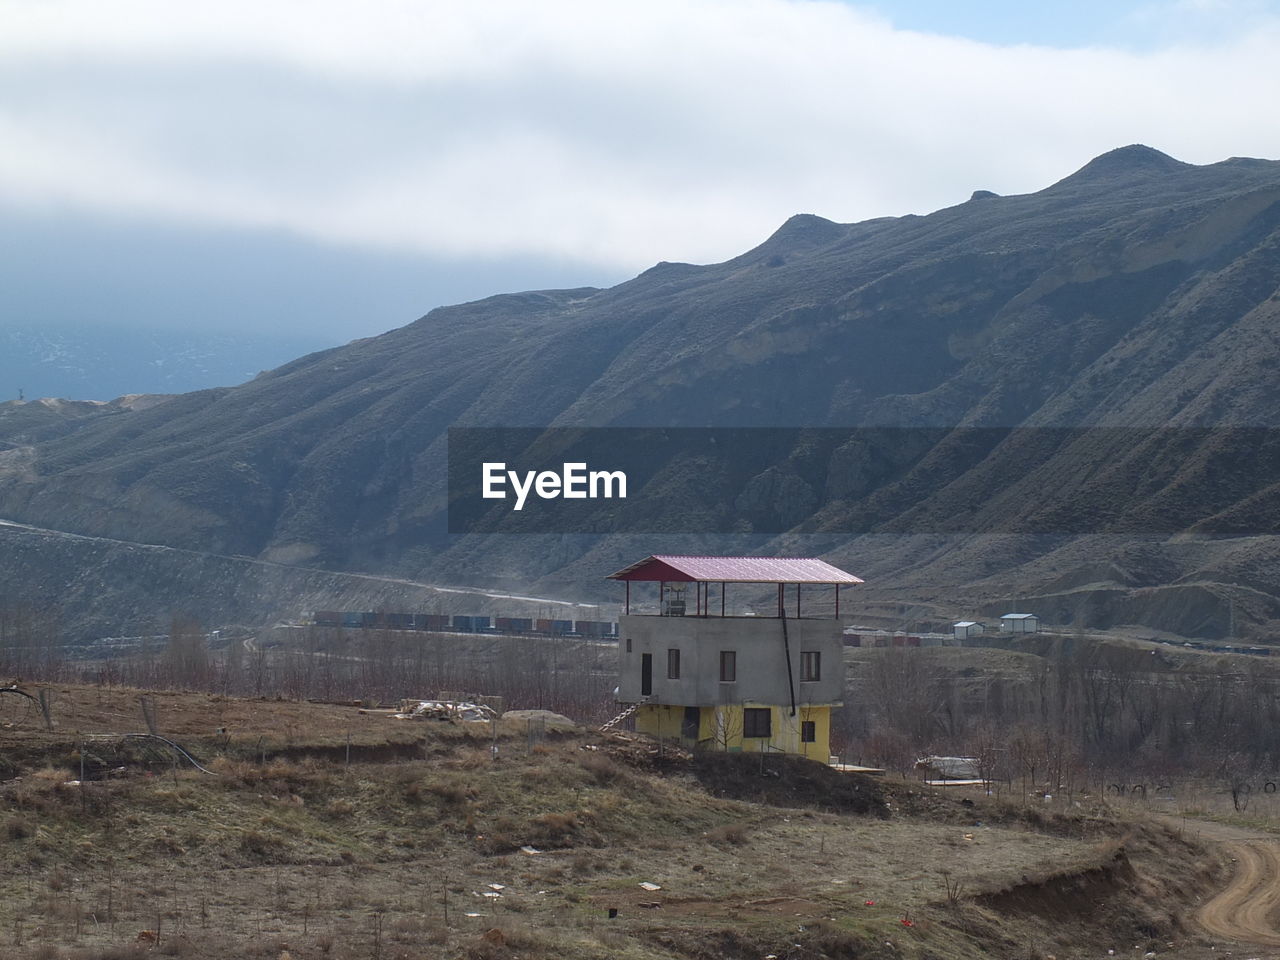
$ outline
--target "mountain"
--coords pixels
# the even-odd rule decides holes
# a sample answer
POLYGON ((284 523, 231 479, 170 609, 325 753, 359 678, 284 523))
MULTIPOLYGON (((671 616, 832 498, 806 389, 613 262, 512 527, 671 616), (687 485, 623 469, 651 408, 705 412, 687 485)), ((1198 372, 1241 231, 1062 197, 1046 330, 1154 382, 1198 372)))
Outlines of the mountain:
MULTIPOLYGON (((1206 166, 1187 165, 1145 146, 1128 146, 1098 157, 1067 178, 1034 194, 1000 197, 979 189, 969 201, 931 214, 840 224, 812 215, 794 216, 759 247, 718 265, 661 263, 617 287, 525 292, 439 309, 396 331, 304 357, 244 383, 66 422, 54 435, 15 440, 0 455, 0 516, 41 528, 335 571, 373 571, 412 579, 568 590, 600 597, 599 577, 637 554, 668 550, 823 552, 868 579, 863 611, 934 620, 1023 602, 1052 622, 1085 625, 1141 624, 1177 633, 1220 636, 1236 626, 1266 637, 1280 619, 1271 440, 1280 408, 1280 162, 1237 158, 1206 166), (647 467, 669 505, 697 520, 732 502, 758 506, 770 519, 733 534, 452 536, 447 532, 446 431, 455 427, 827 427, 912 430, 915 441, 853 451, 875 468, 850 468, 850 448, 785 449, 754 473, 703 483, 685 452, 647 467), (1006 431, 981 450, 953 429, 1006 431)), ((24 590, 21 570, 2 571, 11 589, 24 590)))

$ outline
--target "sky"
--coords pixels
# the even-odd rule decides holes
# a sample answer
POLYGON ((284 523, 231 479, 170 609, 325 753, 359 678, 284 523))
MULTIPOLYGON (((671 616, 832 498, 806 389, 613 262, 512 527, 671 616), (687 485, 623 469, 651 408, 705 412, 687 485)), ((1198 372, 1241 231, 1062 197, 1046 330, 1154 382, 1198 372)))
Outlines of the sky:
POLYGON ((799 0, 322 0, 221 0, 216 4, 177 4, 165 0, 0 0, 0 301, 0 325, 75 323, 271 333, 337 343, 403 325, 438 305, 519 289, 614 284, 661 260, 714 263, 757 245, 792 213, 813 213, 843 222, 931 211, 964 201, 975 188, 1016 194, 1041 189, 1111 148, 1140 141, 1194 164, 1241 156, 1279 158, 1280 0, 1168 0, 1071 3, 799 0))

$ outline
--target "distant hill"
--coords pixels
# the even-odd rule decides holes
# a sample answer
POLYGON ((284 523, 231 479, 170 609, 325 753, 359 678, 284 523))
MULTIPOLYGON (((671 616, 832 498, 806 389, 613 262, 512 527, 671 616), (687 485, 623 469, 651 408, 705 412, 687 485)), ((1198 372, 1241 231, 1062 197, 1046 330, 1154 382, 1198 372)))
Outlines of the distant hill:
MULTIPOLYGON (((1280 427, 1280 162, 1242 159, 1195 167, 1141 145, 1113 150, 1037 194, 997 197, 979 189, 968 202, 930 214, 840 225, 813 215, 794 216, 760 246, 727 262, 704 266, 663 262, 617 287, 527 292, 438 309, 402 329, 295 360, 240 386, 184 394, 152 407, 78 419, 58 436, 36 436, 0 453, 0 517, 60 530, 324 568, 591 593, 619 561, 658 550, 822 552, 868 579, 865 612, 924 619, 997 612, 1017 598, 1053 623, 1100 626, 1128 624, 1212 637, 1239 628, 1266 637, 1280 621, 1277 538, 1250 536, 1275 518, 1271 473, 1260 469, 1238 475, 1215 430, 1045 450, 1005 444, 959 469, 945 438, 931 449, 889 453, 881 471, 830 496, 831 462, 805 475, 794 452, 770 467, 788 504, 814 504, 795 518, 801 530, 817 510, 875 511, 871 534, 650 537, 451 537, 446 533, 445 448, 450 426, 1226 427, 1280 427), (1096 533, 1034 538, 1021 532, 1054 529, 1065 501, 1100 519, 1096 533), (920 520, 959 513, 977 535, 922 534, 920 520), (1144 517, 1164 520, 1165 533, 1137 537, 1144 517), (1065 477, 1088 480, 1076 493, 1052 489, 1065 477), (1209 537, 1201 522, 1207 502, 1219 521, 1209 537)), ((21 586, 22 571, 5 570, 7 582, 21 586)))
POLYGON ((9 316, 0 332, 0 396, 5 400, 18 399, 20 390, 25 399, 50 398, 107 401, 125 394, 167 394, 242 383, 265 369, 327 344, 321 338, 240 333, 208 333, 132 328, 92 322, 37 323, 9 316))

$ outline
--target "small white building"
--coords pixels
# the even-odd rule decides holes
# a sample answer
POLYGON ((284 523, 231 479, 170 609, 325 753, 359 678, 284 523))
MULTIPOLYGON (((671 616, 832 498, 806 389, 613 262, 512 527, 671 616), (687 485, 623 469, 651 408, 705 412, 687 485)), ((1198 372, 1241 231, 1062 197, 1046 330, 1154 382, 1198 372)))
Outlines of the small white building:
POLYGON ((982 635, 984 631, 984 624, 980 622, 970 621, 960 621, 953 624, 953 633, 955 638, 961 640, 982 635))
POLYGON ((1039 617, 1029 613, 1010 613, 1003 615, 1000 619, 1000 633, 1035 633, 1039 631, 1039 617))

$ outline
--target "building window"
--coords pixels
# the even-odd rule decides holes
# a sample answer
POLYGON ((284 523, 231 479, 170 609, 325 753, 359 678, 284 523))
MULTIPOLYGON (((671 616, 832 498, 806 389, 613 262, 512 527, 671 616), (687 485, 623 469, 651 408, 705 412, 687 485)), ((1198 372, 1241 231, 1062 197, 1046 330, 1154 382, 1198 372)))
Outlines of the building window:
POLYGON ((628 653, 632 652, 632 638, 625 638, 625 651, 628 653))
POLYGON ((816 743, 816 721, 801 721, 801 742, 806 743, 816 743))
POLYGON ((821 679, 821 656, 820 651, 802 651, 801 656, 801 673, 800 677, 801 681, 817 681, 821 679))
POLYGON ((736 682, 736 651, 720 651, 720 682, 736 682))
POLYGON ((677 648, 668 648, 667 675, 668 679, 680 679, 680 650, 677 648))
POLYGON ((743 733, 744 738, 771 738, 771 718, 772 712, 770 708, 744 708, 743 733))

